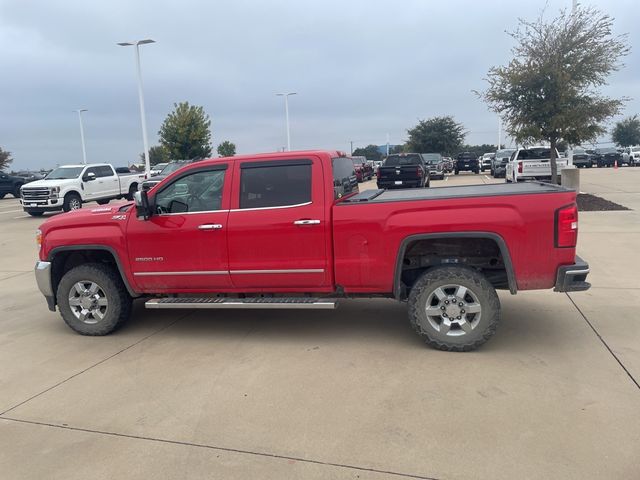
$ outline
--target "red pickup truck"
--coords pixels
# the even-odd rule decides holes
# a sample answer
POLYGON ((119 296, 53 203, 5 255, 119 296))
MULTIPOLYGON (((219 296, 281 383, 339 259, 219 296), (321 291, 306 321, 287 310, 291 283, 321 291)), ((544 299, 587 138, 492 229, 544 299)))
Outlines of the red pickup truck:
POLYGON ((145 297, 147 308, 299 308, 335 308, 339 298, 387 297, 407 302, 410 322, 427 343, 441 350, 465 351, 478 347, 492 336, 500 319, 500 302, 495 290, 554 289, 561 292, 587 289, 588 265, 576 256, 577 213, 575 192, 555 185, 536 183, 457 186, 431 189, 358 191, 352 161, 341 152, 301 151, 205 160, 181 168, 148 191, 136 192, 134 203, 79 210, 47 219, 37 232, 40 251, 35 271, 38 285, 53 312, 57 306, 66 324, 83 335, 105 335, 129 319, 133 298, 145 297))

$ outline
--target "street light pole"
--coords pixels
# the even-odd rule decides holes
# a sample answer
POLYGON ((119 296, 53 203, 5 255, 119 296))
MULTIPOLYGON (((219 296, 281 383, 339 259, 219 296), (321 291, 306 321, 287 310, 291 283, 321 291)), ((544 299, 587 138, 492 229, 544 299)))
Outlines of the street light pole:
POLYGON ((82 117, 82 112, 84 112, 89 111, 86 109, 76 109, 78 110, 74 110, 78 114, 80 130, 81 140, 83 159, 83 164, 87 164, 87 159, 85 143, 83 124, 82 117))
POLYGON ((297 92, 290 92, 286 93, 276 93, 276 96, 283 96, 285 101, 285 113, 286 125, 287 147, 287 151, 291 151, 290 132, 289 116, 288 103, 288 96, 297 94, 297 92))
POLYGON ((150 175, 150 166, 149 151, 147 131, 144 101, 142 81, 139 47, 141 45, 155 43, 155 41, 151 39, 142 40, 131 42, 122 42, 117 44, 120 46, 135 46, 135 54, 137 77, 139 103, 143 140, 145 164, 145 173, 148 178, 150 175))

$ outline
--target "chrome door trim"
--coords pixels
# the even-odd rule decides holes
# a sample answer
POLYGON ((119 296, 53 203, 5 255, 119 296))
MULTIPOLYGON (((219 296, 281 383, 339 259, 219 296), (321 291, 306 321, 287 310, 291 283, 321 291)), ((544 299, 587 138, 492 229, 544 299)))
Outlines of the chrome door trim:
POLYGON ((203 275, 224 275, 229 274, 229 271, 167 271, 162 272, 134 272, 133 275, 136 276, 174 276, 203 275))
POLYGON ((245 208, 231 209, 230 212, 237 212, 254 211, 265 210, 280 209, 293 208, 310 205, 314 202, 310 201, 308 202, 291 205, 276 206, 268 207, 245 208))
POLYGON ((321 268, 322 269, 288 269, 266 270, 231 270, 230 273, 233 274, 284 274, 315 273, 324 273, 325 270, 321 268))
POLYGON ((199 211, 188 212, 176 213, 156 213, 152 216, 159 216, 161 217, 166 216, 187 215, 201 214, 220 213, 227 213, 231 210, 226 209, 228 210, 221 210, 199 211))

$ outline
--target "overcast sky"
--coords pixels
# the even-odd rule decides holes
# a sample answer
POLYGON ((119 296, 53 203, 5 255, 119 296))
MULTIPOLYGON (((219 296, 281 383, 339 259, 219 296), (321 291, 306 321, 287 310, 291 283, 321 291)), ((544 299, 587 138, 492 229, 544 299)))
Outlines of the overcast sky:
MULTIPOLYGON (((515 27, 518 16, 533 20, 545 6, 545 1, 399 0, 392 1, 298 0, 133 1, 129 0, 89 1, 0 1, 0 64, 2 68, 0 95, 0 146, 14 154, 13 168, 42 168, 82 160, 76 108, 87 108, 84 121, 88 160, 124 165, 136 161, 142 149, 133 49, 115 46, 119 42, 152 37, 158 43, 141 47, 142 67, 150 145, 157 144, 157 131, 174 102, 184 101, 203 106, 212 119, 213 146, 226 139, 236 143, 239 153, 274 151, 286 145, 283 100, 273 94, 282 90, 299 92, 290 101, 292 149, 326 148, 348 150, 351 139, 355 146, 385 143, 388 132, 392 144, 406 140, 406 131, 420 119, 451 114, 468 129, 467 143, 497 143, 497 119, 471 91, 484 88, 487 69, 508 62, 512 43, 503 30, 515 27)), ((625 60, 626 68, 612 76, 606 94, 634 97, 626 106, 626 115, 640 112, 640 28, 640 3, 636 0, 589 1, 616 18, 615 33, 628 33, 633 52, 625 60)), ((546 14, 553 17, 563 7, 571 8, 571 0, 548 0, 546 14)))

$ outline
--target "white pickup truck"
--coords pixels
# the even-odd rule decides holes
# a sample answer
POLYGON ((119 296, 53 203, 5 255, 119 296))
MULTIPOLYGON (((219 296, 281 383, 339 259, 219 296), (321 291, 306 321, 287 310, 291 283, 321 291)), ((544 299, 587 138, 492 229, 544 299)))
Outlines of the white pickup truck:
POLYGON ((67 165, 58 167, 51 172, 42 180, 31 182, 21 188, 21 203, 25 212, 32 216, 41 216, 45 212, 65 210, 65 212, 82 208, 82 203, 94 201, 101 205, 108 203, 112 199, 131 198, 145 178, 144 174, 130 173, 118 174, 111 164, 89 164, 87 165, 67 165))
MULTIPOLYGON (((543 146, 535 146, 537 147, 522 148, 515 151, 511 156, 509 161, 506 166, 505 180, 507 183, 531 180, 540 180, 547 181, 551 179, 550 148, 543 146)), ((559 156, 556 149, 558 176, 562 170, 568 166, 568 160, 559 156)))

